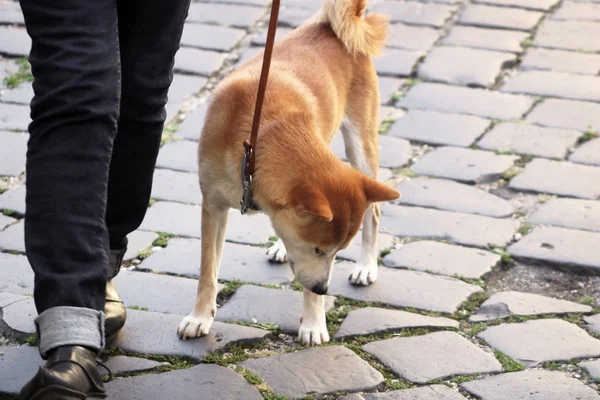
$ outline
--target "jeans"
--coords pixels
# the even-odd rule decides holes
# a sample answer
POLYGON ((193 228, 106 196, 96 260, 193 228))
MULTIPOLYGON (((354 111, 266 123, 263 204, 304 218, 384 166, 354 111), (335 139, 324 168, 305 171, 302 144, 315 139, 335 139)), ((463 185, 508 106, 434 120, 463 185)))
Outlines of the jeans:
POLYGON ((25 241, 27 256, 35 274, 34 299, 39 314, 56 307, 85 308, 83 316, 94 310, 101 316, 104 309, 109 250, 125 248, 127 235, 139 227, 145 215, 150 197, 153 174, 166 115, 165 108, 176 53, 179 48, 184 21, 187 16, 190 0, 20 0, 28 33, 32 39, 30 58, 34 79, 26 170, 26 189, 25 241))

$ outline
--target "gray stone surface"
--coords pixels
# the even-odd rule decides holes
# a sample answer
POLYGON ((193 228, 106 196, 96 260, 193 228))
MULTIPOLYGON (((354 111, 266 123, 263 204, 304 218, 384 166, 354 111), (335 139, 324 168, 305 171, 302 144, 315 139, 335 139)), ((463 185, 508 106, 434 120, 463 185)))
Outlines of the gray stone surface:
POLYGON ((535 107, 532 112, 528 114, 526 121, 544 126, 579 130, 584 131, 590 129, 596 131, 600 131, 600 104, 591 103, 589 102, 573 101, 558 99, 548 99, 535 107))
POLYGON ((518 175, 510 181, 510 187, 514 189, 521 190, 555 194, 565 196, 576 197, 590 199, 596 199, 600 197, 600 167, 595 167, 575 164, 568 162, 562 162, 540 159, 535 159, 526 165, 524 172, 518 175))
POLYGON ((299 8, 287 7, 283 7, 279 15, 278 21, 278 25, 284 27, 293 28, 297 27, 301 25, 311 17, 318 9, 318 7, 316 7, 312 10, 303 9, 299 8))
POLYGON ((312 393, 319 395, 331 393, 344 390, 349 392, 373 389, 381 384, 384 380, 383 376, 376 370, 350 350, 344 347, 336 346, 329 346, 310 349, 258 359, 250 359, 240 364, 259 376, 279 394, 292 399, 298 399, 312 393))
POLYGON ((127 236, 128 240, 128 248, 123 260, 131 260, 137 257, 139 251, 147 249, 151 247, 154 240, 158 238, 158 235, 152 232, 149 232, 137 230, 127 236))
POLYGON ((592 379, 596 379, 600 378, 600 360, 593 360, 595 361, 591 361, 581 362, 578 366, 584 369, 590 375, 592 379))
POLYGON ((585 75, 546 71, 522 71, 505 83, 501 90, 504 92, 535 95, 540 96, 564 98, 576 100, 595 101, 600 101, 600 81, 595 77, 585 75))
POLYGON ((589 3, 585 2, 565 1, 559 9, 552 15, 552 19, 557 20, 567 20, 600 21, 600 4, 589 3))
POLYGON ((192 23, 185 23, 181 43, 182 46, 187 46, 201 48, 209 50, 222 51, 229 51, 236 43, 242 39, 245 34, 244 30, 218 26, 192 23))
POLYGON ((201 207, 193 205, 186 205, 178 203, 160 201, 153 204, 148 210, 140 229, 145 230, 159 232, 166 232, 182 236, 194 237, 199 238, 201 233, 201 207))
POLYGON ((3 316, 2 314, 2 319, 11 330, 16 334, 20 336, 28 336, 36 331, 34 321, 38 314, 35 305, 33 297, 25 297, 23 300, 15 302, 7 306, 2 308, 3 316))
POLYGON ((232 209, 229 213, 226 235, 226 240, 237 243, 245 244, 262 245, 269 241, 267 240, 275 234, 269 218, 266 214, 246 215, 242 215, 239 210, 232 209))
POLYGON ((528 33, 524 32, 500 30, 496 29, 488 29, 471 27, 455 26, 445 38, 441 42, 443 44, 502 51, 511 52, 519 52, 522 50, 520 44, 528 37, 528 33))
POLYGON ((25 253, 24 232, 24 223, 22 219, 18 223, 10 225, 7 228, 0 232, 0 250, 16 251, 21 253, 25 253))
POLYGON ((24 82, 26 83, 21 83, 18 87, 4 91, 0 95, 0 99, 2 102, 29 105, 33 98, 34 94, 31 82, 24 82))
POLYGON ((182 102, 200 91, 204 87, 207 82, 207 78, 198 76, 178 74, 174 74, 173 80, 168 93, 168 101, 166 106, 167 116, 166 121, 167 123, 177 114, 182 102))
MULTIPOLYGON (((0 214, 0 232, 10 225, 15 223, 17 220, 13 218, 3 215, 5 214, 0 214)), ((1 236, 1 232, 0 234, 1 236)))
POLYGON ((553 226, 567 228, 600 232, 600 202, 589 200, 565 199, 557 198, 549 201, 540 206, 534 213, 528 216, 528 222, 538 225, 553 226))
POLYGON ((142 311, 128 310, 127 322, 111 344, 128 352, 135 353, 161 355, 181 355, 200 361, 209 353, 222 349, 228 345, 239 342, 250 342, 257 341, 265 337, 270 332, 256 328, 216 322, 215 321, 208 336, 187 340, 180 340, 176 333, 183 316, 142 311))
MULTIPOLYGON (((294 276, 288 265, 274 264, 268 262, 265 248, 226 243, 224 249, 218 278, 229 281, 235 280, 263 284, 277 284, 290 283, 294 276)), ((200 241, 191 239, 171 239, 168 245, 164 250, 154 253, 140 264, 140 268, 186 276, 195 278, 199 277, 201 248, 200 241)))
POLYGON ((494 28, 513 29, 527 31, 532 30, 537 24, 544 14, 540 12, 531 11, 520 9, 501 7, 496 7, 484 5, 470 5, 465 8, 458 19, 458 23, 466 25, 470 25, 494 28))
POLYGON ((490 244, 501 246, 508 245, 519 225, 515 220, 491 218, 489 217, 408 206, 384 206, 382 209, 381 228, 384 232, 399 236, 406 236, 427 239, 441 239, 464 245, 485 248, 490 244))
POLYGON ((431 3, 411 2, 398 2, 385 0, 373 6, 373 12, 377 12, 382 13, 391 17, 391 22, 401 22, 416 25, 424 25, 436 27, 442 27, 447 19, 448 20, 457 7, 447 5, 443 5, 431 3))
POLYGON ((418 72, 418 76, 425 80, 441 82, 457 85, 487 87, 493 85, 504 64, 508 62, 516 60, 516 56, 510 53, 451 46, 443 46, 434 48, 419 67, 418 72))
MULTIPOLYGON (((217 312, 216 319, 225 322, 233 321, 251 323, 266 323, 278 325, 284 331, 291 334, 297 334, 300 327, 300 319, 303 309, 303 293, 298 291, 273 289, 250 285, 243 285, 236 292, 217 312)), ((331 296, 325 296, 325 308, 326 312, 333 308, 335 298, 331 296)))
POLYGON ((453 179, 465 182, 475 182, 479 183, 495 181, 501 177, 502 173, 512 167, 518 157, 509 155, 498 155, 491 152, 469 149, 449 147, 441 147, 426 154, 413 165, 411 169, 418 174, 427 175, 444 178, 453 179))
POLYGON ((241 56, 235 65, 235 68, 239 67, 259 54, 263 52, 264 49, 261 47, 251 47, 244 51, 241 55, 241 56))
POLYGON ((199 3, 193 2, 190 6, 186 22, 196 22, 223 25, 227 25, 242 28, 248 28, 264 14, 264 9, 257 7, 225 4, 205 3, 199 3))
POLYGON ((379 87, 381 104, 387 104, 393 102, 392 97, 400 88, 405 80, 396 78, 388 77, 378 77, 378 85, 379 87))
MULTIPOLYGON (((117 355, 109 358, 105 361, 103 363, 114 375, 151 370, 161 366, 170 365, 166 362, 159 362, 143 358, 117 355)), ((101 373, 105 371, 100 367, 99 369, 101 373)))
POLYGON ((468 115, 443 113, 432 111, 424 111, 413 109, 396 121, 386 135, 400 137, 414 141, 439 145, 449 145, 463 147, 469 147, 477 138, 481 136, 489 125, 490 121, 482 118, 468 115))
MULTIPOLYGON (((353 239, 351 243, 347 248, 342 250, 337 254, 336 258, 346 260, 357 262, 359 259, 361 251, 362 237, 362 231, 359 231, 353 239)), ((380 253, 383 251, 392 247, 394 242, 394 236, 383 233, 379 233, 379 239, 377 245, 380 253)))
POLYGON ((442 385, 433 385, 429 386, 419 387, 408 389, 399 390, 383 393, 369 393, 353 394, 343 397, 342 400, 464 400, 464 397, 457 392, 446 386, 442 385))
POLYGON ((208 101, 200 105, 195 109, 188 113, 184 121, 181 123, 179 128, 175 134, 177 136, 189 140, 197 141, 201 135, 201 131, 203 127, 208 107, 208 101))
POLYGON ((594 314, 596 315, 584 317, 584 321, 588 324, 584 326, 585 328, 590 330, 596 333, 600 333, 600 314, 594 314))
POLYGON ((496 217, 507 217, 513 215, 513 207, 509 202, 486 191, 476 187, 455 182, 450 180, 420 177, 398 183, 395 188, 402 194, 400 199, 396 201, 397 204, 406 205, 412 205, 450 211, 452 211, 496 217))
POLYGON ((460 384, 461 388, 483 400, 525 399, 530 400, 564 400, 568 399, 595 400, 600 398, 597 392, 575 379, 560 371, 530 370, 525 371, 503 374, 460 384))
POLYGON ((22 11, 20 6, 18 2, 5 1, 7 2, 0 2, 0 24, 20 25, 24 25, 24 20, 22 11))
POLYGON ((176 53, 174 69, 177 72, 196 74, 206 76, 210 76, 216 72, 222 65, 225 58, 224 54, 219 52, 202 50, 193 48, 183 47, 176 53))
POLYGON ((9 56, 20 57, 28 56, 31 45, 31 40, 25 29, 22 27, 0 26, 0 37, 2 37, 2 41, 0 41, 0 54, 9 56))
POLYGON ((557 264, 562 264, 580 269, 584 269, 597 274, 600 267, 600 260, 596 254, 600 245, 600 233, 575 230, 552 227, 542 227, 536 228, 529 234, 524 237, 518 242, 509 247, 508 251, 513 257, 557 264))
MULTIPOLYGON (((251 43, 252 46, 259 46, 263 47, 266 45, 267 31, 268 30, 264 29, 260 31, 253 37, 252 36, 251 43)), ((275 38, 275 42, 278 42, 287 36, 287 35, 294 30, 290 28, 278 27, 275 38)))
POLYGON ((29 297, 27 296, 22 294, 18 294, 0 291, 0 309, 1 309, 10 305, 17 302, 25 300, 29 297))
POLYGON ((21 389, 45 362, 41 359, 38 348, 24 345, 16 347, 0 347, 0 393, 5 393, 17 396, 21 389))
POLYGON ((464 88, 434 83, 419 83, 410 89, 399 105, 409 109, 419 109, 461 114, 467 114, 496 119, 519 119, 533 105, 533 99, 529 97, 495 92, 479 89, 464 88))
POLYGON ((373 59, 377 73, 381 75, 396 76, 410 76, 415 65, 423 53, 411 50, 393 49, 387 49, 382 55, 373 59))
MULTIPOLYGON (((26 190, 24 185, 20 187, 15 189, 9 190, 0 195, 0 209, 15 211, 22 215, 26 214, 25 213, 25 196, 26 190)), ((0 223, 0 229, 2 229, 2 223, 0 223)))
POLYGON ((491 346, 499 350, 523 364, 530 367, 538 365, 544 362, 569 360, 577 358, 587 358, 600 356, 600 341, 590 336, 583 330, 575 325, 563 320, 553 319, 544 319, 540 320, 532 320, 520 323, 504 324, 490 327, 477 335, 491 346))
POLYGON ((425 51, 432 47, 435 42, 439 37, 441 33, 440 31, 429 27, 413 26, 402 24, 391 24, 389 27, 389 33, 386 41, 386 45, 391 48, 398 48, 410 50, 425 51))
MULTIPOLYGON (((12 104, 0 103, 0 130, 10 130, 27 131, 30 120, 30 108, 26 105, 12 104)), ((0 37, 3 37, 1 30, 0 32, 0 37)))
POLYGON ((335 265, 330 283, 329 293, 333 295, 341 295, 347 298, 364 301, 379 302, 397 307, 410 307, 433 311, 452 313, 473 293, 480 292, 481 288, 453 278, 414 271, 400 270, 383 267, 378 268, 378 280, 367 287, 357 287, 349 284, 348 277, 354 268, 354 264, 344 262, 335 265), (431 296, 430 293, 436 293, 436 296, 431 296))
POLYGON ((106 385, 108 397, 122 400, 163 399, 193 400, 199 399, 208 400, 237 399, 259 400, 263 398, 257 388, 249 383, 242 377, 229 368, 213 365, 202 364, 188 369, 173 371, 157 375, 153 374, 113 380, 106 385))
POLYGON ((550 9, 553 5, 557 3, 557 0, 475 0, 474 3, 479 3, 490 4, 499 6, 516 7, 525 9, 540 10, 545 11, 550 9))
POLYGON ((409 141, 407 140, 385 135, 379 135, 378 139, 379 157, 379 166, 385 168, 399 168, 407 165, 413 155, 412 147, 409 141))
POLYGON ((383 259, 383 265, 390 267, 406 268, 452 276, 457 275, 476 279, 487 273, 500 262, 500 256, 483 250, 451 245, 432 241, 420 241, 408 243, 399 248, 394 250, 383 259))
POLYGON ((569 158, 569 162, 570 161, 582 164, 592 165, 596 166, 600 166, 600 138, 589 141, 583 144, 574 151, 569 158))
POLYGON ((2 278, 0 281, 0 292, 23 294, 33 294, 33 289, 34 277, 33 272, 26 257, 21 255, 15 255, 4 253, 0 253, 0 275, 2 278))
POLYGON ((19 67, 15 59, 11 58, 2 58, 0 55, 0 82, 2 82, 3 84, 5 78, 11 75, 17 71, 18 71, 19 67))
POLYGON ((183 140, 165 144, 161 147, 156 166, 162 168, 197 173, 198 169, 198 144, 195 142, 183 140))
MULTIPOLYGON (((0 132, 0 143, 3 143, 0 147, 0 175, 17 176, 25 170, 27 143, 29 135, 22 133, 0 132)), ((7 107, 7 105, 0 104, 0 110, 5 107, 7 107)))
POLYGON ((559 50, 552 50, 540 48, 529 48, 519 67, 521 70, 543 70, 559 72, 593 75, 597 75, 600 70, 600 55, 596 54, 588 54, 559 50))
POLYGON ((600 24, 588 21, 557 21, 549 19, 542 23, 535 36, 534 45, 542 47, 594 52, 600 51, 600 42, 594 39, 600 35, 600 24))
POLYGON ((525 154, 542 157, 564 159, 568 150, 574 146, 582 133, 576 131, 542 127, 520 123, 513 123, 507 122, 498 124, 477 143, 479 147, 488 150, 507 150, 514 153, 525 154))
POLYGON ((531 293, 527 293, 512 291, 494 293, 490 298, 485 301, 469 319, 470 322, 477 322, 486 321, 503 318, 513 315, 523 316, 549 314, 583 313, 587 313, 593 310, 591 306, 576 303, 564 300, 547 297, 531 293))
POLYGON ((458 334, 451 332, 437 332, 421 336, 388 339, 369 343, 363 346, 364 350, 378 358, 383 364, 389 367, 399 376, 416 383, 424 383, 453 375, 502 372, 502 366, 493 355, 482 350, 458 334))
POLYGON ((154 177, 151 197, 156 199, 179 202, 191 204, 200 204, 202 198, 199 185, 198 177, 197 173, 192 173, 168 170, 169 169, 156 169, 154 173, 154 177))
POLYGON ((405 328, 430 327, 458 328, 458 322, 447 318, 439 317, 431 317, 403 311, 370 307, 355 310, 350 312, 343 321, 339 329, 334 335, 334 339, 366 335, 378 334, 386 332, 394 332, 405 328))

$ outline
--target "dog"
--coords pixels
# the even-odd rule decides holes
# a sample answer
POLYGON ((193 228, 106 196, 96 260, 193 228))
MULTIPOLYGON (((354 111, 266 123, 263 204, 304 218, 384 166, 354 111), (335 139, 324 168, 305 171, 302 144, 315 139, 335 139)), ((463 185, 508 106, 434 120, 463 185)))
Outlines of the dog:
MULTIPOLYGON (((362 247, 359 261, 349 277, 350 284, 367 285, 377 280, 379 203, 400 198, 397 191, 378 181, 378 154, 379 96, 377 77, 372 58, 383 45, 388 25, 387 17, 376 14, 365 15, 366 0, 326 0, 321 10, 303 25, 275 44, 255 152, 256 166, 252 186, 254 200, 269 217, 279 239, 267 252, 269 260, 289 263, 297 281, 304 287, 304 308, 298 335, 300 344, 317 345, 330 341, 326 323, 323 295, 327 293, 337 252, 347 247, 362 226, 362 247), (340 127, 342 131, 350 167, 331 152, 328 145, 340 127)), ((217 311, 217 279, 223 248, 229 208, 239 208, 242 195, 241 169, 243 154, 243 142, 249 139, 262 63, 262 52, 234 71, 216 87, 208 108, 199 143, 199 181, 202 194, 201 247, 201 265, 197 296, 192 312, 182 320, 177 332, 181 340, 208 334, 217 311)))

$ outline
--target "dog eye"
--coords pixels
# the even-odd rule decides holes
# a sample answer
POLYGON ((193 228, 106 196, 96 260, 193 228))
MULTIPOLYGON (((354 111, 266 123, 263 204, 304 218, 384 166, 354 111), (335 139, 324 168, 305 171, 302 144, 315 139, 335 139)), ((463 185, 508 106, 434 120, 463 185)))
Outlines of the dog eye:
POLYGON ((324 256, 325 254, 325 252, 317 247, 314 248, 315 254, 316 254, 320 256, 324 256))

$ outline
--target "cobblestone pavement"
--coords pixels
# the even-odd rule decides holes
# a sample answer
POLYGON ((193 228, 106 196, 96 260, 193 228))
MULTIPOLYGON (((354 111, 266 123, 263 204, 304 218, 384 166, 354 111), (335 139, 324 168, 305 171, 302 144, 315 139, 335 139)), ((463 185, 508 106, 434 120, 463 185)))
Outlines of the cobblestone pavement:
MULTIPOLYGON (((151 203, 143 226, 130 237, 131 248, 116 283, 130 311, 125 328, 104 355, 117 378, 106 385, 113 399, 283 399, 287 398, 456 400, 464 398, 554 400, 599 399, 600 357, 600 143, 600 1, 496 0, 371 1, 370 9, 390 14, 392 23, 386 53, 375 60, 382 96, 380 178, 404 193, 401 201, 382 207, 381 265, 378 282, 367 288, 350 287, 346 279, 359 250, 357 242, 339 255, 326 305, 331 344, 313 348, 302 348, 295 342, 303 296, 287 265, 269 265, 264 252, 274 233, 266 216, 244 217, 232 210, 220 278, 219 310, 210 337, 182 342, 175 333, 182 315, 187 315, 194 300, 199 266, 200 196, 196 178, 196 144, 212 89, 224 75, 261 50, 265 40, 268 0, 218 0, 193 3, 185 28, 167 108, 169 121, 158 161, 151 203)), ((0 2, 0 80, 5 79, 0 96, 0 346, 0 398, 12 398, 41 363, 35 346, 32 274, 23 252, 24 170, 31 90, 25 57, 30 45, 17 2, 0 2)), ((278 38, 282 37, 318 9, 321 0, 283 0, 278 38)), ((332 143, 333 152, 344 158, 340 135, 332 143)))

